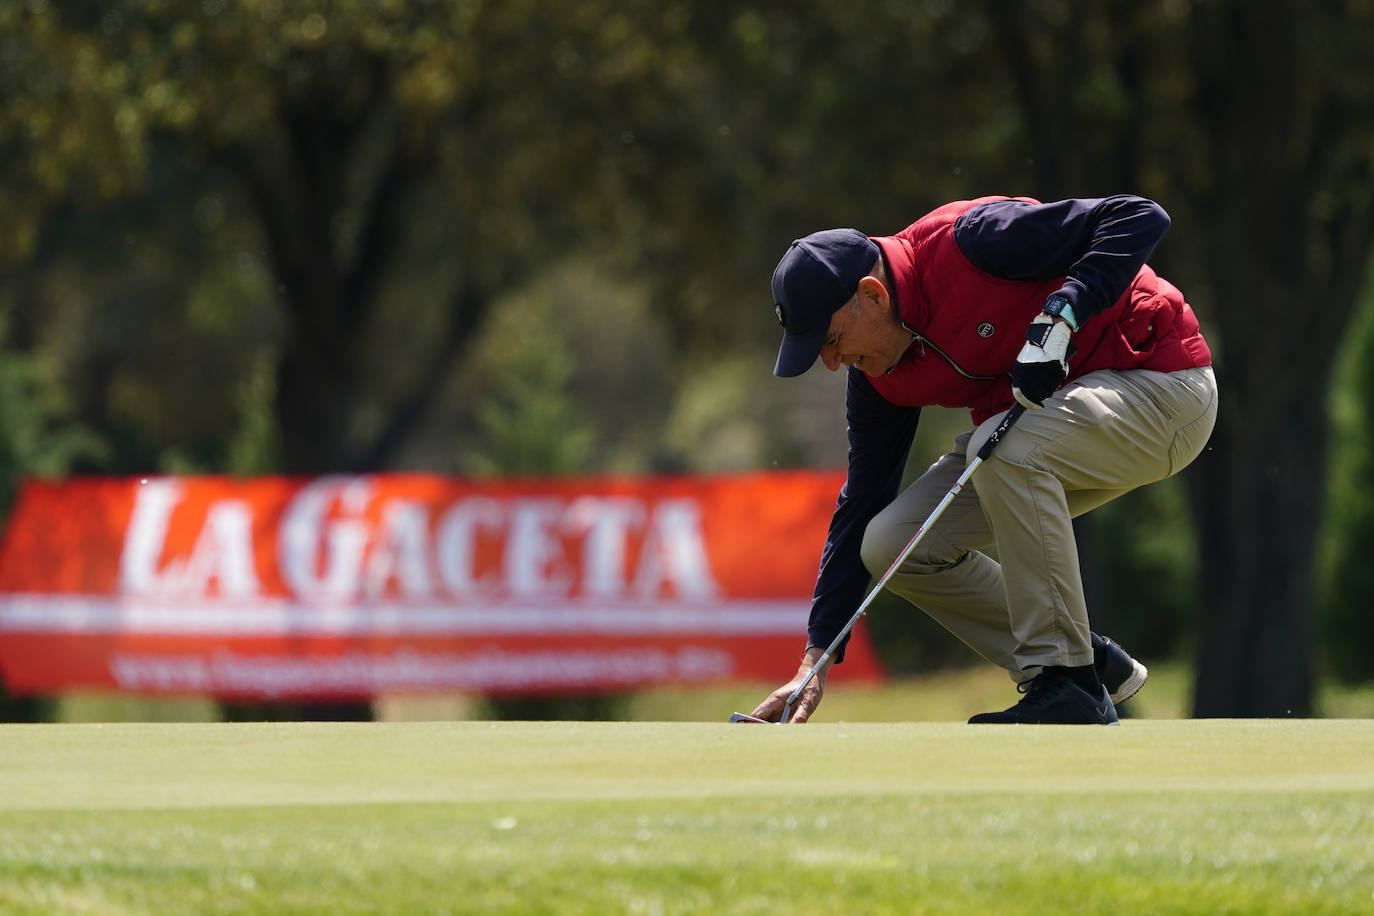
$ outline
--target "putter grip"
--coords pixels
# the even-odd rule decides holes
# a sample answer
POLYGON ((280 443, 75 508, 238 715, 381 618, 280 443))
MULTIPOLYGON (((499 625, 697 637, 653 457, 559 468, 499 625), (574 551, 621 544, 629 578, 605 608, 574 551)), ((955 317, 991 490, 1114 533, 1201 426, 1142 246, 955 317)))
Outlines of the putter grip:
POLYGON ((986 460, 1007 432, 1026 410, 1025 406, 1017 402, 1012 406, 993 432, 980 448, 977 454, 978 459, 986 460))

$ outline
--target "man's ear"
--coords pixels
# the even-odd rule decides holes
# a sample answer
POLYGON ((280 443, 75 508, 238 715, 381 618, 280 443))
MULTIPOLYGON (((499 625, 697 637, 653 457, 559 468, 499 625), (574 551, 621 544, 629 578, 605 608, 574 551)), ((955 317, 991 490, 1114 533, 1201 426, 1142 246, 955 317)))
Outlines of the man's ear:
POLYGON ((860 306, 866 309, 870 306, 876 306, 884 313, 889 309, 890 299, 888 291, 883 283, 876 277, 869 275, 860 279, 856 293, 860 306))

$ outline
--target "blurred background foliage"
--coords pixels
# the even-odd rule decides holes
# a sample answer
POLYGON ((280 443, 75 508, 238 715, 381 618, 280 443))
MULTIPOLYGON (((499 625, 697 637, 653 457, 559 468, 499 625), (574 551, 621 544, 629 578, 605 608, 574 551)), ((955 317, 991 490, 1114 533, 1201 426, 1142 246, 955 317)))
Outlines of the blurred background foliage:
POLYGON ((1329 395, 1334 445, 1325 487, 1328 514, 1319 552, 1318 583, 1319 622, 1325 670, 1339 682, 1350 684, 1374 682, 1374 663, 1370 657, 1374 644, 1374 535, 1374 413, 1374 287, 1366 287, 1365 298, 1342 349, 1329 395))
MULTIPOLYGON (((700 471, 844 464, 843 378, 816 370, 797 381, 769 376, 778 332, 766 300, 770 269, 791 238, 834 224, 887 235, 944 201, 1000 192, 1054 199, 1134 191, 1161 201, 1175 222, 1153 263, 1188 293, 1214 346, 1225 403, 1211 450, 1187 474, 1120 500, 1079 523, 1096 623, 1143 655, 1191 655, 1198 663, 1196 711, 1206 716, 1312 712, 1312 680, 1328 668, 1346 679, 1374 678, 1374 586, 1360 561, 1374 537, 1369 434, 1374 388, 1368 268, 1374 231, 1374 3, 1151 0, 1125 6, 1073 0, 698 4, 681 0, 430 2, 391 0, 16 1, 0 7, 0 500, 22 473, 433 471, 458 474, 700 471)), ((871 622, 894 672, 967 664, 970 654, 909 607, 879 604, 871 622)), ((912 453, 911 475, 940 454, 965 421, 963 413, 929 410, 912 453)))

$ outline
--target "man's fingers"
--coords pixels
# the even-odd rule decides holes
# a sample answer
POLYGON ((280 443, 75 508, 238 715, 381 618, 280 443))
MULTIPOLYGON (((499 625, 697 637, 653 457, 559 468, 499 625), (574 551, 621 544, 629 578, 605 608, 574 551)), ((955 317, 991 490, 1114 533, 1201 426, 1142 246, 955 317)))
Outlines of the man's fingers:
POLYGON ((813 681, 802 693, 794 705, 789 717, 789 723, 801 724, 807 721, 819 705, 823 692, 823 688, 813 681))
POLYGON ((807 690, 797 701, 789 721, 796 724, 801 724, 807 722, 818 706, 821 698, 819 691, 807 690))
POLYGON ((777 689, 755 708, 753 715, 771 722, 779 721, 787 699, 795 688, 795 681, 777 689))
MULTIPOLYGON (((788 699, 802 682, 803 674, 799 674, 798 678, 777 689, 755 708, 751 715, 769 722, 779 722, 788 699)), ((813 679, 802 692, 789 711, 789 722, 798 724, 806 722, 819 704, 823 691, 822 676, 813 679)))
POLYGON ((773 694, 755 708, 751 715, 769 722, 776 722, 780 717, 781 710, 785 701, 785 697, 773 694))

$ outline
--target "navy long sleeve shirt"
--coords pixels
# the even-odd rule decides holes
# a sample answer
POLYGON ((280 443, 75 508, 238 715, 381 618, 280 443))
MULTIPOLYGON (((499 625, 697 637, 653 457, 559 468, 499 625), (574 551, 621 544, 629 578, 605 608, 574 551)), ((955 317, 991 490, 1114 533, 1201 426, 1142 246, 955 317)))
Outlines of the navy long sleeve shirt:
MULTIPOLYGON (((1118 301, 1169 227, 1169 217, 1157 204, 1139 197, 1123 195, 1097 199, 1075 199, 1042 204, 1011 200, 986 203, 971 209, 957 219, 952 233, 960 250, 979 270, 1003 279, 1037 281, 1065 278, 1058 293, 1070 301, 1079 326, 1118 301)), ((861 370, 848 369, 846 403, 849 446, 848 472, 826 538, 808 626, 808 646, 829 646, 854 613, 870 580, 859 553, 868 522, 897 495, 920 414, 920 408, 894 405, 878 393, 861 370)), ((836 661, 843 660, 843 644, 836 654, 836 661)))

